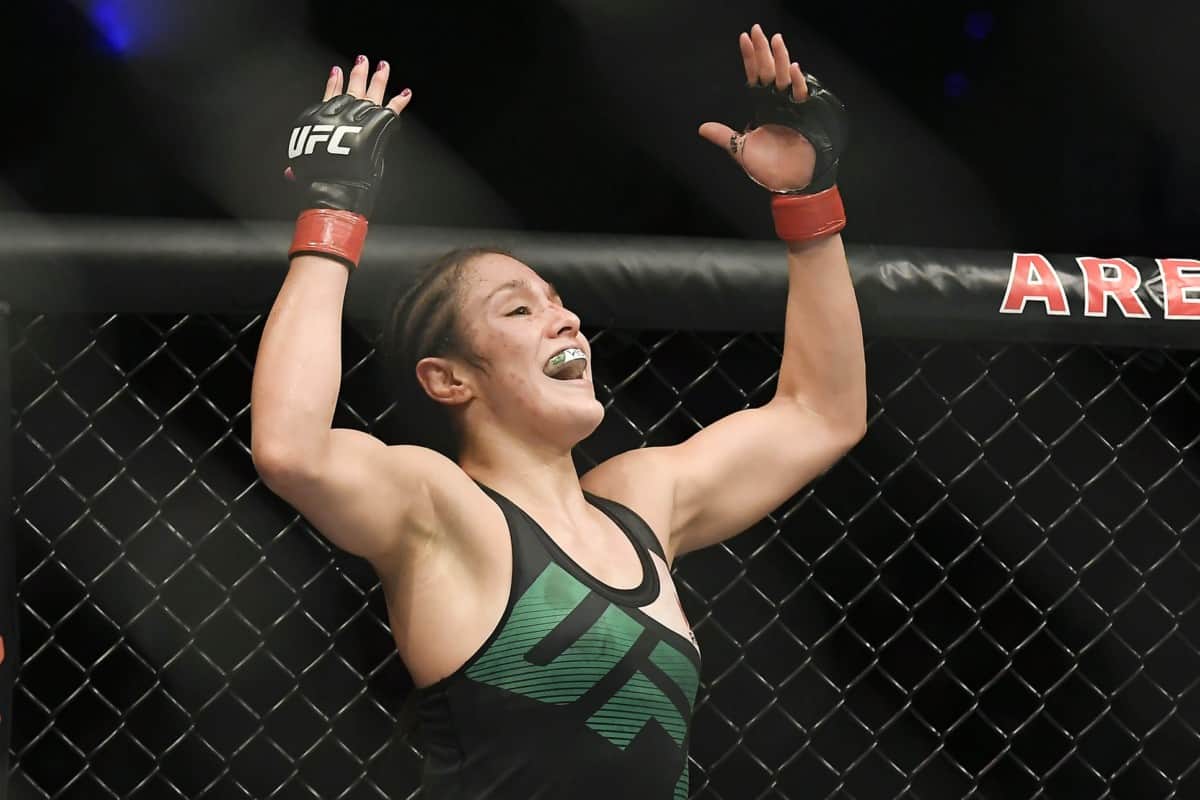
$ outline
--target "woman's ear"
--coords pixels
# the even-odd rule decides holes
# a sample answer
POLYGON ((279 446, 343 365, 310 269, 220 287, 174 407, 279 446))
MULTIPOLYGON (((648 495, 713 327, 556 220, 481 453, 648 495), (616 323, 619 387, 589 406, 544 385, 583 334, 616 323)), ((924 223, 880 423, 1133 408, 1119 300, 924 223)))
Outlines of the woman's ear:
POLYGON ((436 402, 452 406, 464 403, 473 396, 473 388, 463 377, 460 367, 449 359, 438 357, 427 357, 420 360, 416 366, 416 372, 418 380, 425 392, 436 402))

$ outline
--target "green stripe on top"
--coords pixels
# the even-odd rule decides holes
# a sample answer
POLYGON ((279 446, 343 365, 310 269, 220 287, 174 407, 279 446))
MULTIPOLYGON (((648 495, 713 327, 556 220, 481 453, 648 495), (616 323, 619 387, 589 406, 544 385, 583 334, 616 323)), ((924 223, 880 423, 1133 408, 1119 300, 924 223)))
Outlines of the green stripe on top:
POLYGON ((685 761, 684 769, 675 787, 673 795, 673 800, 687 800, 689 793, 689 770, 688 765, 685 761))
POLYGON ((694 663, 681 652, 665 642, 659 642, 650 655, 650 661, 679 686, 687 700, 689 710, 693 710, 699 682, 699 675, 694 663))
POLYGON ((590 593, 588 588, 555 563, 550 563, 517 602, 498 637, 466 672, 468 678, 543 702, 561 704, 573 702, 590 689, 620 661, 645 629, 617 606, 610 605, 591 628, 583 633, 550 663, 542 665, 527 662, 526 655, 553 631, 590 593))
POLYGON ((588 719, 589 726, 618 746, 624 748, 633 740, 651 718, 655 718, 677 744, 682 744, 686 732, 687 724, 671 701, 641 673, 635 673, 617 693, 588 719))

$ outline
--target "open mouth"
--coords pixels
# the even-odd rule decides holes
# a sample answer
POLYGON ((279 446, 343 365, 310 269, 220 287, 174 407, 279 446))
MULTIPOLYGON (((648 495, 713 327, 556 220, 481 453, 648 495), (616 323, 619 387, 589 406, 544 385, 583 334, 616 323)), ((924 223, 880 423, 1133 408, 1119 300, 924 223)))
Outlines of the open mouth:
POLYGON ((544 373, 552 379, 565 382, 581 381, 585 380, 587 364, 586 354, 578 348, 566 348, 550 358, 544 367, 544 373))

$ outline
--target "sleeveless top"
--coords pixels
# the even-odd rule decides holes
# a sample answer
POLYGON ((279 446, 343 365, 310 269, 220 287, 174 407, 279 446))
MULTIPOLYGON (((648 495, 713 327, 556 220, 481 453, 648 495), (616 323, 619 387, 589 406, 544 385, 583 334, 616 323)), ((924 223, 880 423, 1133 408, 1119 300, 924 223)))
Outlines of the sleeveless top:
POLYGON ((512 581, 507 605, 495 630, 473 655, 449 677, 416 691, 416 709, 425 753, 421 797, 430 800, 498 800, 683 799, 688 797, 687 755, 690 723, 699 680, 700 656, 690 640, 641 611, 662 589, 651 551, 666 559, 656 536, 639 516, 621 504, 584 492, 587 501, 610 517, 631 541, 643 569, 642 585, 629 589, 610 588, 583 570, 518 506, 488 487, 478 484, 503 510, 512 543, 512 581))

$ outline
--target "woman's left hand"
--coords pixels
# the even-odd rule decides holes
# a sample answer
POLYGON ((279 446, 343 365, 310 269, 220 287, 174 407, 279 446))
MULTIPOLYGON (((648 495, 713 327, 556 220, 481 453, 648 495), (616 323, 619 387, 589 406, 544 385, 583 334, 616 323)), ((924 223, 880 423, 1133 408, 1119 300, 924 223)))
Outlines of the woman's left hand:
MULTIPOLYGON (((815 162, 815 152, 811 144, 800 134, 784 126, 771 124, 761 126, 746 133, 739 132, 722 123, 706 122, 698 128, 701 136, 729 153, 752 179, 772 191, 785 191, 803 188, 812 181, 815 162)), ((740 34, 739 43, 747 81, 750 86, 765 86, 773 84, 780 92, 789 88, 794 101, 803 102, 808 98, 808 88, 799 66, 790 60, 782 35, 777 33, 769 42, 760 25, 755 24, 749 33, 740 34)))

